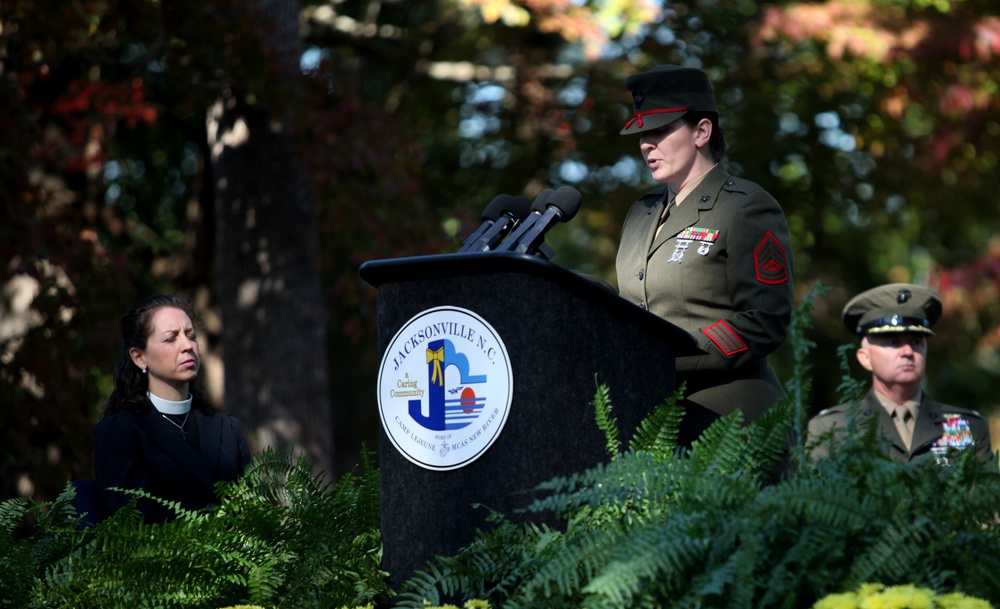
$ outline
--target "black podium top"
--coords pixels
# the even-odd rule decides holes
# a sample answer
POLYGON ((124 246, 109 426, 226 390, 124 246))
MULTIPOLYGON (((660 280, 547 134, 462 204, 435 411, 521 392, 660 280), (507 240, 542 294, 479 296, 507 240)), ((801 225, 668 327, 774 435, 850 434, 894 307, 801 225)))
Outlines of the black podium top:
POLYGON ((447 276, 472 276, 502 273, 514 273, 530 275, 545 279, 554 285, 585 299, 593 305, 604 309, 615 316, 635 325, 672 345, 675 356, 695 355, 701 352, 694 337, 685 330, 627 301, 614 292, 580 275, 539 257, 509 252, 476 252, 432 255, 369 261, 360 266, 360 276, 376 289, 384 284, 403 281, 425 280, 447 276))

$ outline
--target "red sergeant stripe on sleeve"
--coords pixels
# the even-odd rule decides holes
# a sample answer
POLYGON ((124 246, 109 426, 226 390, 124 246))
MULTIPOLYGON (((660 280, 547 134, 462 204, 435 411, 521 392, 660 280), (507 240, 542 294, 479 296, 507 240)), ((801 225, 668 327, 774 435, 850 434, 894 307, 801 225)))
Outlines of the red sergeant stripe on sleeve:
POLYGON ((748 349, 747 345, 725 321, 721 320, 701 330, 722 351, 725 356, 732 356, 748 349))

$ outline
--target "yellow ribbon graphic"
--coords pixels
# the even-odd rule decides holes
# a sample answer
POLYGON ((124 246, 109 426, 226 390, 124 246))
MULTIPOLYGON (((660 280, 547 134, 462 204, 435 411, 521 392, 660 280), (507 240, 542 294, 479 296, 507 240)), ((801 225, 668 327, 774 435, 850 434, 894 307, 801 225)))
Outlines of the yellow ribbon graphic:
POLYGON ((437 383, 443 387, 443 372, 440 364, 444 362, 444 347, 439 348, 436 352, 429 349, 426 352, 426 362, 429 363, 434 362, 434 367, 431 379, 431 384, 437 383))

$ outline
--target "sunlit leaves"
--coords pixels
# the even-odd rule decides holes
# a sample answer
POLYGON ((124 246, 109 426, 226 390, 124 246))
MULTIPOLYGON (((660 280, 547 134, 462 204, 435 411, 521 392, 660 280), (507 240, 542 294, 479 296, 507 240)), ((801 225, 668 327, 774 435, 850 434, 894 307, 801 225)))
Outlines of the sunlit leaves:
POLYGON ((531 23, 539 32, 556 34, 569 42, 582 43, 587 59, 596 59, 608 42, 620 36, 637 34, 648 24, 655 21, 660 13, 660 3, 649 0, 458 0, 461 4, 478 9, 484 21, 488 23, 501 22, 508 26, 526 27, 531 23))
POLYGON ((505 25, 514 27, 519 26, 526 26, 530 20, 530 15, 529 11, 509 0, 463 0, 464 3, 478 7, 485 22, 491 24, 500 21, 505 25))

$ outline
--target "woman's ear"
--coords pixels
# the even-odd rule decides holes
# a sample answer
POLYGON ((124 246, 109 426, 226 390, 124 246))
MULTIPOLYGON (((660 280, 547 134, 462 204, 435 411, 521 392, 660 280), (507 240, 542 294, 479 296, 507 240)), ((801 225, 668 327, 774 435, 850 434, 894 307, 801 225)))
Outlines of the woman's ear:
POLYGON ((713 128, 712 121, 706 118, 702 118, 694 128, 695 145, 699 148, 708 146, 711 136, 713 128))
POLYGON ((145 369, 144 357, 141 350, 134 347, 129 350, 129 354, 130 358, 137 367, 141 369, 145 369))

